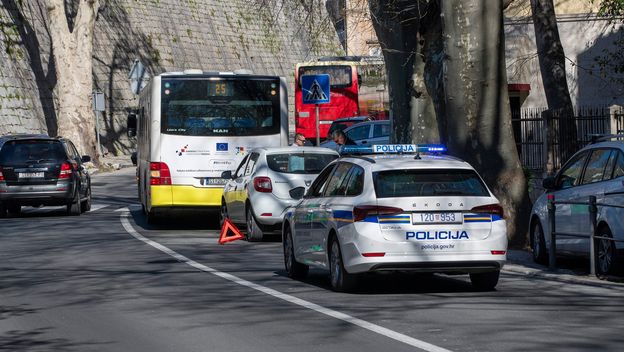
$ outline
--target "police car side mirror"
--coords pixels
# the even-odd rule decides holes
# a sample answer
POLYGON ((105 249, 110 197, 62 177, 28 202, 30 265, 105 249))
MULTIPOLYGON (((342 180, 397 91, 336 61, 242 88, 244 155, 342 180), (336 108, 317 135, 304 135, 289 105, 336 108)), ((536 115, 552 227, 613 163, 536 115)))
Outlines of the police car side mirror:
POLYGON ((222 171, 221 178, 229 180, 232 179, 232 171, 224 171, 223 173, 222 171))
POLYGON ((82 157, 81 155, 81 161, 84 163, 86 163, 91 161, 91 157, 87 155, 83 155, 82 157))
POLYGON ((299 200, 303 198, 305 194, 305 187, 300 186, 295 188, 294 188, 289 191, 291 198, 299 200))
POLYGON ((543 180, 542 185, 545 190, 554 190, 557 188, 556 185, 556 178, 553 176, 549 176, 551 177, 547 177, 543 180))

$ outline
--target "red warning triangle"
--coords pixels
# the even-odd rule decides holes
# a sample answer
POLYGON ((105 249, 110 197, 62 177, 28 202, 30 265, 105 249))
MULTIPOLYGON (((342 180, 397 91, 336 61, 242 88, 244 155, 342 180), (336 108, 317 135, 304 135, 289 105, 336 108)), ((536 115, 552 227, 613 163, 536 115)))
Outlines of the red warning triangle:
POLYGON ((233 223, 227 217, 224 221, 222 228, 220 237, 218 243, 222 245, 228 242, 237 240, 245 238, 244 237, 233 223), (229 236, 227 235, 230 230, 234 234, 229 236))

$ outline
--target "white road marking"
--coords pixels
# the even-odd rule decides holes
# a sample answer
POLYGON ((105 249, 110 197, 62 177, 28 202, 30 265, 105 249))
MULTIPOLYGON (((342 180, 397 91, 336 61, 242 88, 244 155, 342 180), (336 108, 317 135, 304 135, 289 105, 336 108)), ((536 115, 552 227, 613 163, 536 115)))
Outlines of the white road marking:
POLYGON ((357 326, 425 351, 432 352, 452 352, 443 348, 366 321, 335 310, 330 309, 296 297, 240 278, 231 274, 225 273, 194 261, 155 241, 148 239, 137 232, 130 223, 128 208, 122 208, 117 211, 125 211, 120 216, 121 223, 125 230, 131 235, 137 239, 171 256, 179 261, 197 269, 214 275, 233 282, 253 289, 274 297, 291 303, 357 326))
POLYGON ((94 212, 107 207, 110 205, 104 204, 92 204, 89 212, 94 212))

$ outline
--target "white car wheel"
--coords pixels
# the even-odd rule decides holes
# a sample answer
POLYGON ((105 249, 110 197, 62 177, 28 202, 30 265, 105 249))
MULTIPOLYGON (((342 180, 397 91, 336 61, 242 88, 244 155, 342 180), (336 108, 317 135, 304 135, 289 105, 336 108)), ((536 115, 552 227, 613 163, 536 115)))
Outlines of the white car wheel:
POLYGON ((247 206, 246 216, 247 234, 247 241, 261 241, 263 237, 263 233, 255 219, 251 206, 247 206))

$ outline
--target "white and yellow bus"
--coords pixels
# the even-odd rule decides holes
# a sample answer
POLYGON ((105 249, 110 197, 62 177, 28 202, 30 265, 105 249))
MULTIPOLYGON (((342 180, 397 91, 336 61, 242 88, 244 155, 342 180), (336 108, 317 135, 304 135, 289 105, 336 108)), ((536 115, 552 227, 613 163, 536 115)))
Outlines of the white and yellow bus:
POLYGON ((137 169, 139 197, 149 222, 153 222, 161 214, 173 208, 220 208, 224 181, 221 177, 222 172, 235 169, 249 150, 255 147, 284 146, 288 144, 288 109, 286 83, 284 79, 276 76, 253 75, 248 72, 203 72, 199 70, 188 70, 183 72, 168 72, 153 77, 140 95, 137 116, 137 169))

